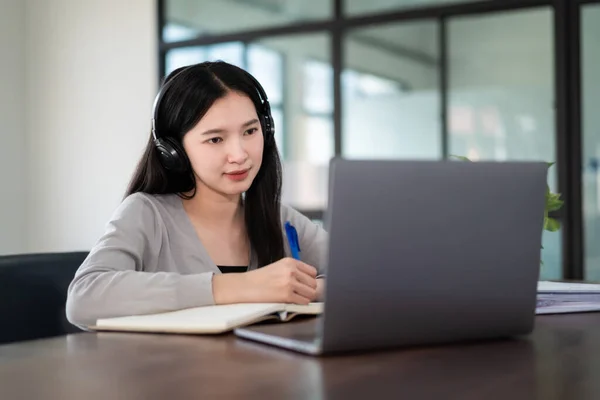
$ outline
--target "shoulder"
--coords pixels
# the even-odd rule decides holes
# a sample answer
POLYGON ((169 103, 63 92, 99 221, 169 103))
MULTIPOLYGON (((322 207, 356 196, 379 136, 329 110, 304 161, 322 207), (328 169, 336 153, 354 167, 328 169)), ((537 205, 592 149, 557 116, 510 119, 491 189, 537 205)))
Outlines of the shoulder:
POLYGON ((126 196, 112 214, 110 221, 113 224, 117 223, 123 225, 125 224, 138 227, 142 226, 147 229, 155 228, 158 221, 163 219, 164 215, 168 213, 172 213, 176 206, 176 201, 173 197, 174 195, 158 195, 139 192, 126 196))
POLYGON ((300 214, 296 209, 286 204, 282 203, 280 208, 281 210, 281 217, 284 222, 287 219, 292 216, 297 216, 297 214, 300 214))
POLYGON ((295 227, 301 237, 306 239, 324 236, 326 233, 322 226, 306 216, 293 207, 282 203, 281 208, 281 222, 283 227, 287 221, 288 222, 295 227))
POLYGON ((124 217, 138 217, 142 215, 147 215, 154 210, 156 201, 153 195, 137 192, 139 193, 134 193, 125 197, 115 210, 111 219, 120 219, 124 217))
POLYGON ((300 225, 302 226, 308 224, 314 224, 314 222, 307 217, 292 206, 285 204, 281 204, 281 217, 282 223, 289 222, 293 225, 300 225))
POLYGON ((164 211, 176 208, 177 196, 168 194, 165 195, 161 194, 150 194, 141 192, 137 192, 130 195, 123 199, 116 211, 136 212, 143 212, 150 211, 158 213, 164 212, 164 211))

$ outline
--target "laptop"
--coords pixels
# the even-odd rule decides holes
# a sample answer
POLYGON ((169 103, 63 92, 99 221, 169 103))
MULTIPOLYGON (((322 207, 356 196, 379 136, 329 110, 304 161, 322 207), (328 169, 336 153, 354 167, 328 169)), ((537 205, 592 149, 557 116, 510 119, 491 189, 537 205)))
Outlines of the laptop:
POLYGON ((324 222, 329 235, 329 250, 323 314, 316 318, 283 324, 268 324, 243 327, 233 331, 238 337, 312 355, 503 338, 529 334, 534 328, 537 287, 539 276, 547 174, 547 164, 542 162, 391 161, 383 160, 348 160, 332 159, 330 167, 328 208, 324 222))

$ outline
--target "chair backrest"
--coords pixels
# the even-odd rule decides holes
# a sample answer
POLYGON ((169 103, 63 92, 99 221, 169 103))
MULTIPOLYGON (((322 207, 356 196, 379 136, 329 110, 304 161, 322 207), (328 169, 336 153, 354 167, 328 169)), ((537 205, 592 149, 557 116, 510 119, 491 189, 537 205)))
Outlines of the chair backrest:
POLYGON ((0 256, 0 344, 5 343, 56 336, 81 331, 68 322, 65 313, 67 289, 76 271, 88 254, 87 252, 67 252, 63 253, 43 253, 0 256))

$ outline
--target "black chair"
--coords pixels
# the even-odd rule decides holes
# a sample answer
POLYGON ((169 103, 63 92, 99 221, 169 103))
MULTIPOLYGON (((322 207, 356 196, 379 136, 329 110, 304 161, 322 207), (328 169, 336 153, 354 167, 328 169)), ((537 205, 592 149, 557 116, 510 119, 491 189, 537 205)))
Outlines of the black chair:
POLYGON ((67 289, 77 269, 81 265, 88 253, 84 252, 66 252, 64 253, 43 253, 0 256, 0 344, 26 340, 30 340, 58 336, 70 333, 82 331, 68 322, 65 312, 67 289))

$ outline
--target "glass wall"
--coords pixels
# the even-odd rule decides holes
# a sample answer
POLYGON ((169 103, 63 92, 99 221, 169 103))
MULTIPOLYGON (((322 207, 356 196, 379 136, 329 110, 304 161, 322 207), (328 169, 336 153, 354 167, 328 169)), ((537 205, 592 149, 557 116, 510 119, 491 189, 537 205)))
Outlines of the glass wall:
POLYGON ((172 42, 190 39, 194 37, 260 29, 285 26, 293 23, 310 22, 331 18, 333 9, 332 0, 287 0, 283 1, 275 0, 166 0, 165 5, 165 24, 162 30, 162 39, 166 42, 172 42))
POLYGON ((442 157, 440 108, 438 24, 433 20, 424 22, 396 23, 350 30, 344 40, 344 60, 342 78, 343 121, 342 144, 342 154, 347 158, 401 158, 438 159, 442 157))
POLYGON ((585 273, 586 279, 600 281, 600 137, 600 114, 598 108, 600 101, 600 4, 592 4, 581 7, 581 53, 582 79, 581 83, 582 95, 582 136, 583 209, 585 247, 585 273))
POLYGON ((266 38, 257 42, 266 48, 278 50, 284 57, 284 79, 281 87, 284 94, 284 105, 283 112, 286 123, 284 127, 285 137, 281 149, 284 173, 283 182, 283 201, 302 210, 321 210, 326 207, 327 195, 327 175, 329 159, 334 156, 334 146, 332 113, 333 107, 330 38, 329 34, 320 34, 300 35, 266 38))
MULTIPOLYGON (((449 153, 455 155, 466 156, 473 160, 527 160, 556 162, 555 138, 553 19, 553 11, 547 7, 532 10, 503 12, 480 16, 459 17, 450 19, 448 25, 448 70, 449 74, 448 111, 449 153)), ((561 233, 544 231, 543 236, 543 278, 559 278, 561 273, 561 233)), ((556 167, 549 169, 548 180, 551 190, 557 191, 556 167)))

